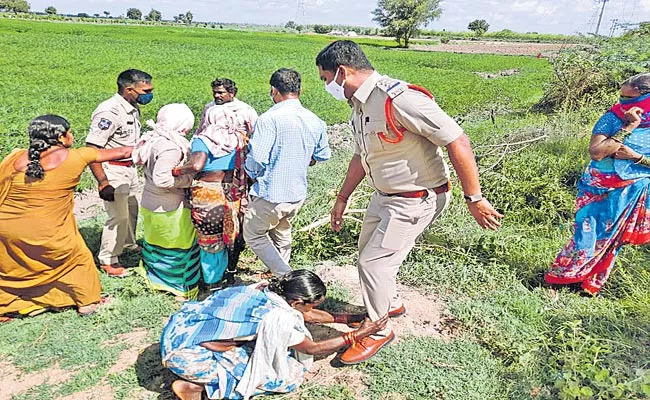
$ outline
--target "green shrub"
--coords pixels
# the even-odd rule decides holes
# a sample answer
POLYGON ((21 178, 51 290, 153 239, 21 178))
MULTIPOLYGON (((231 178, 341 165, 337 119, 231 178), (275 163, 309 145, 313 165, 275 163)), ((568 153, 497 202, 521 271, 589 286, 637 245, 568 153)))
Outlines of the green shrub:
POLYGON ((650 41, 644 38, 632 36, 624 38, 606 39, 589 45, 570 47, 563 51, 552 63, 556 73, 554 77, 546 87, 544 96, 535 109, 545 111, 576 110, 586 106, 595 106, 601 108, 614 102, 621 82, 628 77, 641 72, 647 72, 650 68, 650 41))

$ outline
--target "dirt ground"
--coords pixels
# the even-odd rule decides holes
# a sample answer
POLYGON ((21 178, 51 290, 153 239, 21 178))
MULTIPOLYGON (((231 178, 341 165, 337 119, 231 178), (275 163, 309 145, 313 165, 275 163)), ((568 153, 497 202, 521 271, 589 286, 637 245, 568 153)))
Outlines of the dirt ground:
POLYGON ((411 50, 422 51, 448 52, 459 53, 482 54, 517 55, 532 56, 536 56, 541 53, 541 57, 550 57, 556 54, 561 50, 570 47, 575 46, 575 44, 554 43, 505 42, 488 41, 452 40, 448 43, 433 44, 415 44, 410 47, 411 50))
MULTIPOLYGON (((131 332, 118 335, 113 339, 102 344, 104 346, 127 345, 99 385, 58 399, 56 400, 110 400, 114 398, 114 392, 109 383, 109 376, 123 372, 130 368, 146 369, 149 377, 141 386, 129 393, 129 398, 146 399, 154 398, 166 400, 174 399, 170 387, 174 377, 161 366, 159 342, 152 342, 146 329, 138 328, 131 332)), ((398 289, 407 310, 404 316, 392 320, 393 328, 397 336, 396 342, 407 336, 427 336, 447 340, 452 334, 442 316, 443 305, 437 296, 424 293, 400 284, 398 289)), ((355 399, 364 399, 362 394, 367 387, 366 380, 362 372, 352 368, 344 367, 338 360, 338 352, 328 356, 317 358, 298 392, 275 397, 282 399, 299 398, 300 394, 312 387, 319 386, 344 385, 352 391, 355 399)), ((63 370, 55 366, 45 371, 27 374, 23 373, 7 360, 0 362, 0 400, 7 400, 41 384, 57 385, 73 379, 78 371, 72 370, 63 370)), ((328 284, 342 288, 350 295, 349 304, 351 308, 362 308, 357 270, 353 265, 338 265, 333 262, 325 262, 315 267, 317 274, 328 284)), ((309 325, 309 329, 315 340, 323 339, 338 335, 352 329, 342 324, 328 324, 324 325, 309 325)), ((244 272, 240 277, 242 283, 249 283, 251 279, 260 277, 252 272, 244 272)))

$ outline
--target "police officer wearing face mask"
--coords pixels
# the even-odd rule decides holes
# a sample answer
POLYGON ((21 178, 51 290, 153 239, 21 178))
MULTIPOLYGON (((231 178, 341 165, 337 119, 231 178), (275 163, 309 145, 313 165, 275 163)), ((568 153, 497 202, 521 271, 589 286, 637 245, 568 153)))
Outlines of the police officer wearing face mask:
MULTIPOLYGON (((380 74, 374 69, 357 43, 343 40, 330 44, 317 55, 316 64, 327 91, 338 100, 348 100, 353 109, 351 120, 355 135, 355 150, 331 213, 332 230, 338 231, 342 228, 344 211, 349 197, 364 177, 375 191, 365 215, 358 242, 359 250, 358 268, 363 299, 371 321, 377 321, 387 313, 391 317, 398 317, 406 311, 397 291, 396 279, 401 263, 405 260, 419 235, 446 209, 450 200, 449 169, 443 157, 442 148, 446 149, 461 184, 469 210, 479 225, 487 229, 498 229, 501 216, 482 195, 477 168, 469 140, 459 125, 441 109, 426 90, 380 74)), ((367 360, 395 338, 390 322, 386 329, 364 339, 341 354, 343 364, 354 364, 367 360)))
MULTIPOLYGON (((139 206, 135 196, 139 186, 137 170, 131 158, 122 160, 91 164, 90 168, 98 182, 99 195, 104 201, 104 206, 108 216, 102 232, 101 245, 98 257, 102 268, 109 276, 118 277, 126 276, 128 272, 119 262, 118 258, 125 248, 135 250, 139 249, 135 241, 135 231, 139 206)), ((123 72, 117 78, 118 91, 114 96, 100 104, 92 114, 90 130, 85 143, 92 147, 109 149, 124 146, 135 146, 140 136, 140 113, 139 106, 147 104, 153 100, 153 87, 150 75, 140 70, 131 69, 123 72)))

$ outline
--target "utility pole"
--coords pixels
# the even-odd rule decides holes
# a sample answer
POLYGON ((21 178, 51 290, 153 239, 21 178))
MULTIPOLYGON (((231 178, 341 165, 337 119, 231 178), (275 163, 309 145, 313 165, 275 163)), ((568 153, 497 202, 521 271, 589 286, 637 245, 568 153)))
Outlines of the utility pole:
POLYGON ((610 0, 600 0, 598 1, 602 1, 603 4, 601 9, 597 25, 595 33, 595 35, 598 35, 599 30, 603 15, 606 3, 610 0))

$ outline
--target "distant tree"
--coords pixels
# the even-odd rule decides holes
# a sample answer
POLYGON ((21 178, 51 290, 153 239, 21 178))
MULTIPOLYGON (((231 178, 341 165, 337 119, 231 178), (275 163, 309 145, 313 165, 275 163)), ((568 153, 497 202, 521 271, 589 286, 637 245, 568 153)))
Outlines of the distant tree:
POLYGON ((103 11, 103 13, 107 19, 109 17, 111 13, 109 12, 111 11, 103 11))
POLYGON ((285 24, 285 28, 290 29, 295 29, 296 27, 296 23, 293 21, 289 21, 285 24))
POLYGON ((99 13, 95 13, 92 15, 96 18, 99 18, 100 16, 100 14, 99 13))
POLYGON ((135 8, 129 8, 126 14, 127 18, 135 20, 140 20, 142 17, 142 13, 139 9, 135 8))
POLYGON ((45 13, 51 15, 56 15, 57 13, 57 11, 55 7, 53 6, 49 6, 45 9, 45 13))
POLYGON ((295 28, 295 30, 299 32, 299 33, 303 31, 304 30, 304 26, 302 25, 296 25, 295 28))
POLYGON ((190 24, 192 23, 193 19, 193 13, 192 15, 191 11, 187 11, 185 15, 185 20, 184 18, 185 23, 190 24))
POLYGON ((90 16, 90 15, 84 12, 82 12, 77 14, 77 17, 82 18, 89 18, 90 16))
POLYGON ((378 0, 378 7, 371 13, 376 17, 372 18, 381 26, 386 29, 387 34, 394 36, 400 46, 408 47, 410 39, 417 33, 419 27, 423 26, 440 17, 442 10, 439 5, 441 0, 378 0))
POLYGON ((184 15, 182 14, 177 15, 179 16, 175 16, 173 17, 174 21, 175 22, 179 23, 183 21, 181 20, 184 19, 184 15))
POLYGON ((320 34, 326 34, 332 31, 332 26, 328 25, 321 25, 317 24, 313 26, 313 28, 314 32, 320 34))
POLYGON ((0 0, 0 10, 12 12, 16 13, 21 12, 29 12, 30 5, 27 1, 23 0, 0 0))
POLYGON ((481 36, 488 31, 489 27, 489 25, 486 20, 478 20, 478 19, 469 23, 468 28, 469 30, 474 32, 477 36, 481 36))
POLYGON ((162 17, 162 16, 161 12, 152 8, 151 10, 145 18, 148 21, 161 21, 162 17))

